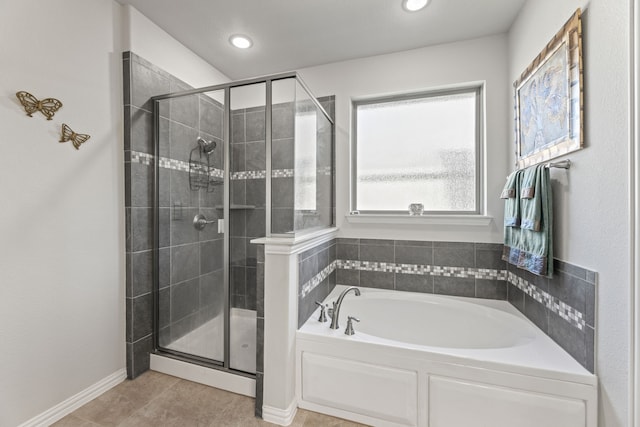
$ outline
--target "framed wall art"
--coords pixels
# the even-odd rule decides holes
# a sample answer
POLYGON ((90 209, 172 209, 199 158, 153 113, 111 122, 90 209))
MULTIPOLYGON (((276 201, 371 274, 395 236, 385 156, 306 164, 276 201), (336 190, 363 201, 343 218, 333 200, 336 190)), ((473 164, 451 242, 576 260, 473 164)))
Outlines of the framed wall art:
POLYGON ((514 84, 515 96, 516 165, 519 169, 552 159, 583 148, 583 79, 582 54, 581 13, 579 8, 528 67, 514 84))

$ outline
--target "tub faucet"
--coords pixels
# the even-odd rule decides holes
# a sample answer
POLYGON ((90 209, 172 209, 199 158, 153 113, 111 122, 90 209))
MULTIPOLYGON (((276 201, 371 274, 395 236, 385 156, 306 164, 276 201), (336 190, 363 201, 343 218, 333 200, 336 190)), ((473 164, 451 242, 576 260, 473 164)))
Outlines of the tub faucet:
POLYGON ((339 327, 338 323, 340 308, 343 300, 347 293, 353 290, 356 296, 360 296, 360 291, 357 287, 353 286, 343 291, 338 298, 337 302, 333 302, 333 307, 332 319, 330 329, 338 329, 339 327))

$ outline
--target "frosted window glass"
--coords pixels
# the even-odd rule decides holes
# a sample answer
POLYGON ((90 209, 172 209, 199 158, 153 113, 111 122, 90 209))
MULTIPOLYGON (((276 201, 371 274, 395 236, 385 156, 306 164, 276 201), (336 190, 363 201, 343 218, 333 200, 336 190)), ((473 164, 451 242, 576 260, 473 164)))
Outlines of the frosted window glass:
POLYGON ((356 178, 357 192, 356 209, 364 211, 406 211, 410 203, 423 203, 425 211, 476 211, 476 187, 478 183, 476 166, 477 146, 476 101, 477 91, 362 104, 356 104, 356 123, 357 147, 356 178))

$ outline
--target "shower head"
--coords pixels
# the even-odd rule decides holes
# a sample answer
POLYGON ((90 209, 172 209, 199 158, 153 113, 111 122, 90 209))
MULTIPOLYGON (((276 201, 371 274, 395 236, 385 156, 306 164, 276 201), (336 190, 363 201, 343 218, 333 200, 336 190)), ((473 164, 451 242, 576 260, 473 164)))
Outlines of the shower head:
POLYGON ((197 140, 198 145, 199 145, 204 153, 208 155, 211 154, 216 147, 216 142, 212 140, 206 140, 202 137, 198 137, 197 140))

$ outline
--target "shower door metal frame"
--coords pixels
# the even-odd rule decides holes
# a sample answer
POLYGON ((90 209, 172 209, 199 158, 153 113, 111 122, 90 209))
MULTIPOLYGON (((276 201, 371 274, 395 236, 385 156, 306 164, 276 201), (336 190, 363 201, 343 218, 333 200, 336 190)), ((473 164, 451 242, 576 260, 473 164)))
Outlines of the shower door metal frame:
POLYGON ((153 224, 153 269, 152 273, 153 287, 153 352, 181 360, 251 378, 256 378, 254 374, 230 368, 230 289, 229 276, 230 238, 229 234, 230 224, 230 128, 231 122, 230 105, 232 88, 256 84, 265 83, 265 164, 266 173, 265 186, 265 236, 293 238, 291 234, 271 234, 271 187, 272 165, 271 158, 272 136, 272 83, 277 80, 294 79, 308 94, 311 100, 333 126, 335 122, 328 114, 296 72, 287 72, 267 76, 236 81, 222 84, 159 95, 151 98, 153 106, 153 132, 154 154, 153 193, 154 197, 153 224), (159 208, 159 180, 160 136, 159 132, 160 114, 160 102, 164 100, 224 90, 223 144, 224 150, 224 188, 223 203, 224 235, 223 239, 224 249, 223 253, 224 309, 224 358, 222 362, 175 350, 164 348, 159 345, 159 235, 160 231, 159 208))

